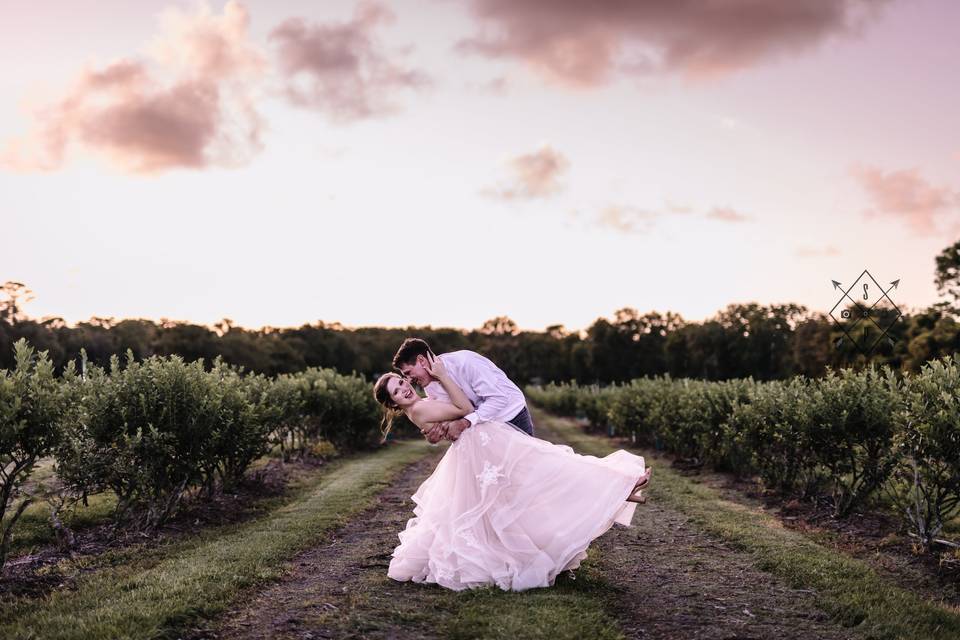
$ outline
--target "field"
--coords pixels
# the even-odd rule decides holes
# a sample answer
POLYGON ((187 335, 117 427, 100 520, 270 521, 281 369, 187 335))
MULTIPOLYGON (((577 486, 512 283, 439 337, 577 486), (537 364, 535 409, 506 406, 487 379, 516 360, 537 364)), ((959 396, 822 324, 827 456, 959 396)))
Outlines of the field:
POLYGON ((554 587, 514 593, 488 588, 460 593, 386 578, 387 564, 414 506, 410 498, 450 445, 431 446, 417 438, 393 438, 378 446, 379 416, 365 380, 321 369, 269 379, 216 364, 209 371, 174 357, 53 376, 43 359, 21 344, 18 368, 4 377, 9 408, 7 481, 19 461, 35 456, 18 480, 2 521, 9 534, 0 590, 0 636, 14 638, 804 638, 960 638, 960 598, 956 554, 939 542, 960 532, 950 498, 951 399, 942 395, 956 377, 956 362, 939 362, 906 383, 864 372, 815 381, 706 383, 650 378, 615 387, 553 385, 529 389, 538 436, 594 456, 627 447, 644 456, 655 472, 647 503, 638 508, 631 527, 616 526, 594 542, 584 565, 559 577, 554 587), (896 496, 945 486, 931 518, 897 517, 896 496), (925 448, 909 445, 924 404, 924 392, 941 400, 925 419, 925 448), (849 441, 859 442, 844 473, 834 474, 833 453, 849 441), (888 422, 854 419, 887 406, 896 403, 888 422), (831 441, 824 440, 817 416, 832 415, 831 441), (915 485, 903 481, 904 455, 913 461, 915 485), (797 456, 807 462, 785 474, 797 456))

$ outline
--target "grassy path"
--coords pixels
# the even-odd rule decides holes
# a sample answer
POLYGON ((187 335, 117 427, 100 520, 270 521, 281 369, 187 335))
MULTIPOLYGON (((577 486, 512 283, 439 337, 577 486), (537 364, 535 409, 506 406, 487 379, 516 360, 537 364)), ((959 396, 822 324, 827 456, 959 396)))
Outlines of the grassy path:
POLYGON ((399 583, 385 576, 392 552, 399 541, 397 536, 413 513, 410 497, 435 466, 445 447, 405 470, 393 485, 377 497, 377 503, 341 528, 322 544, 296 556, 284 578, 193 634, 192 638, 244 639, 275 638, 501 638, 586 639, 613 640, 622 637, 604 606, 604 597, 609 595, 606 586, 591 579, 590 561, 583 564, 575 581, 560 575, 554 588, 532 590, 520 593, 504 592, 494 587, 457 593, 434 585, 399 583))
MULTIPOLYGON (((854 632, 856 637, 875 639, 904 639, 947 640, 960 638, 960 610, 924 600, 880 576, 865 563, 822 546, 795 531, 785 529, 775 517, 760 510, 724 499, 718 490, 698 483, 671 470, 666 460, 659 461, 643 451, 654 470, 651 498, 658 508, 682 515, 689 520, 689 528, 711 535, 718 542, 712 550, 694 551, 685 561, 683 555, 673 561, 673 572, 693 563, 699 576, 692 586, 703 587, 710 581, 711 571, 703 572, 700 563, 727 548, 735 550, 726 560, 740 562, 747 557, 755 575, 757 569, 799 593, 810 593, 809 601, 835 621, 854 632)), ((548 416, 538 411, 539 423, 550 425, 557 434, 580 452, 604 455, 617 446, 607 438, 585 434, 573 421, 548 416)), ((775 593, 769 582, 754 583, 750 577, 746 590, 736 594, 743 597, 750 595, 771 596, 775 593)), ((647 539, 642 549, 656 549, 647 539)), ((765 632, 757 637, 775 637, 765 632)), ((672 548, 666 547, 661 550, 668 554, 672 548)), ((678 611, 684 608, 677 602, 678 611)))
MULTIPOLYGON (((495 588, 455 593, 435 586, 393 582, 385 574, 400 531, 413 512, 409 497, 435 466, 440 451, 407 469, 391 487, 378 496, 376 505, 360 514, 323 544, 298 555, 283 579, 195 634, 194 638, 251 639, 256 638, 626 638, 853 638, 856 634, 830 621, 807 590, 795 589, 753 565, 753 557, 692 526, 687 515, 658 501, 639 508, 632 528, 616 527, 597 540, 575 579, 563 574, 554 588, 507 594, 495 588)), ((572 422, 537 414, 538 437, 571 444, 579 451, 605 456, 608 440, 583 435, 572 422)))
POLYGON ((74 638, 81 639, 178 637, 178 631, 195 619, 215 615, 231 604, 246 590, 282 574, 284 561, 317 543, 324 535, 369 505, 374 495, 385 487, 401 470, 428 454, 430 449, 423 441, 393 445, 378 452, 339 461, 319 475, 316 485, 292 502, 260 518, 236 526, 214 531, 159 549, 129 563, 99 570, 78 582, 75 590, 60 590, 46 598, 9 602, 0 612, 0 638, 74 638))

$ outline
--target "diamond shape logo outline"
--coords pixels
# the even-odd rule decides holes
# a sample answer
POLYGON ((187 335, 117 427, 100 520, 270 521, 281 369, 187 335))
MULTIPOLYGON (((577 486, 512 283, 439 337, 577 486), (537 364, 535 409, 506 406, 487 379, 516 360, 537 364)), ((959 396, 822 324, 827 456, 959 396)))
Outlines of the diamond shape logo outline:
MULTIPOLYGON (((899 308, 888 294, 888 290, 884 290, 868 270, 864 269, 858 277, 854 279, 853 283, 843 294, 828 314, 851 342, 856 346, 858 350, 865 355, 869 354, 885 336, 892 343, 893 339, 887 332, 903 314, 899 308), (866 310, 853 298, 848 294, 865 273, 882 293, 872 305, 866 310), (880 331, 880 335, 866 350, 854 339, 850 332, 865 318, 869 319, 880 331), (834 310, 843 302, 844 298, 849 299, 863 314, 847 329, 833 314, 834 310), (871 316, 870 312, 884 297, 888 300, 897 313, 885 329, 871 316)), ((894 282, 899 284, 899 279, 894 282)))

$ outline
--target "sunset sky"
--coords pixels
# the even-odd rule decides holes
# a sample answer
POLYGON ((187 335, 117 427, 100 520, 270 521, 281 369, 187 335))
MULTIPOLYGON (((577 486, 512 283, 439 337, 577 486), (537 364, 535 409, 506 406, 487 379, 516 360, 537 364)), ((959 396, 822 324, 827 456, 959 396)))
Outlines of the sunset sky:
POLYGON ((71 323, 94 316, 165 318, 211 324, 225 316, 246 327, 301 325, 321 320, 356 325, 479 327, 487 318, 506 314, 528 330, 559 323, 576 330, 622 307, 675 312, 698 322, 733 302, 797 303, 826 312, 837 300, 830 279, 849 285, 866 267, 880 283, 902 280, 892 299, 905 311, 935 302, 934 256, 960 237, 960 3, 949 0, 653 1, 489 0, 210 2, 0 0, 0 217, 0 279, 25 282, 37 296, 25 309, 31 317, 59 316, 71 323))

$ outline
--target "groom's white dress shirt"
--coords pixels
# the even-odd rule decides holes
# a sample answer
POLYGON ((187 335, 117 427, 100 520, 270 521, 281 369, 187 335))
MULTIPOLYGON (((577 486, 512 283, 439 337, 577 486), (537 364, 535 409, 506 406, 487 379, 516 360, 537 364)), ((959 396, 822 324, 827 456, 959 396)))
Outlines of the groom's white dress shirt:
MULTIPOLYGON (((471 426, 482 421, 493 421, 506 422, 516 416, 526 405, 525 399, 520 389, 489 359, 475 352, 466 349, 439 355, 452 379, 461 387, 476 410, 464 417, 469 421, 471 426)), ((450 398, 439 381, 434 380, 424 388, 429 398, 442 401, 450 402, 450 398)))

